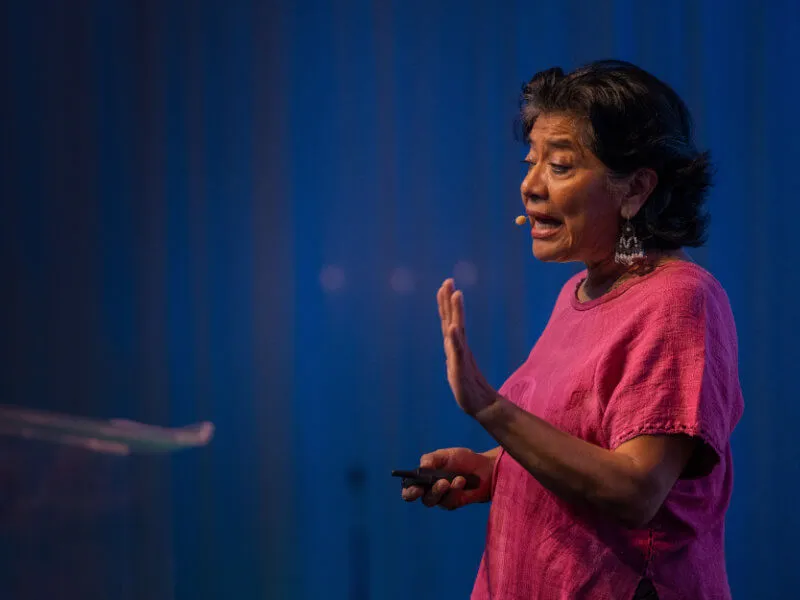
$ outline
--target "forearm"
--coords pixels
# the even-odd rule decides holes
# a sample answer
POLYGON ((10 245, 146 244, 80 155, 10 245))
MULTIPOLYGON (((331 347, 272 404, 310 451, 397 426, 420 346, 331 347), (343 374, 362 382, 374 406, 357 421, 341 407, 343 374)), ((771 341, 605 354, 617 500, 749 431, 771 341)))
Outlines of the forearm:
POLYGON ((653 496, 648 480, 631 457, 604 449, 559 430, 540 418, 521 409, 504 398, 500 398, 474 416, 513 458, 545 487, 563 499, 576 505, 591 506, 628 525, 637 526, 650 520, 657 506, 653 507, 653 496))

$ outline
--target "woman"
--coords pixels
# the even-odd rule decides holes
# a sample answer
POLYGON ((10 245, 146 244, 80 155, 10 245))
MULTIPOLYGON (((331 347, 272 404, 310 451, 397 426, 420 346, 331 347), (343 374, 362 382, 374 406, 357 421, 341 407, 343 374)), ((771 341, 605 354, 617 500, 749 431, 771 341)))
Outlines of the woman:
POLYGON ((450 384, 458 405, 489 432, 499 446, 482 454, 463 448, 442 449, 422 457, 419 465, 478 475, 480 489, 464 491, 464 478, 403 490, 403 499, 451 509, 492 500, 484 554, 472 595, 472 599, 722 599, 730 597, 724 561, 724 518, 733 485, 729 437, 744 408, 738 378, 736 328, 725 292, 710 274, 692 262, 681 248, 703 244, 708 221, 702 209, 710 179, 709 155, 698 152, 692 140, 689 111, 673 90, 647 72, 625 62, 602 60, 566 75, 558 68, 536 74, 523 90, 521 120, 529 145, 527 174, 521 185, 521 198, 530 222, 534 257, 544 261, 581 261, 587 268, 564 285, 546 328, 524 364, 495 392, 481 374, 465 338, 463 296, 448 279, 437 293, 450 384))

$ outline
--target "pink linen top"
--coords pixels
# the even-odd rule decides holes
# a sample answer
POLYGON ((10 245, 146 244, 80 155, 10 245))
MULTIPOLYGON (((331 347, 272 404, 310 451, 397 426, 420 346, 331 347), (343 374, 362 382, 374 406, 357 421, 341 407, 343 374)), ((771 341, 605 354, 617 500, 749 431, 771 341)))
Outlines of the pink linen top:
POLYGON ((580 303, 575 294, 586 272, 571 278, 561 291, 548 324, 526 361, 504 384, 499 392, 512 402, 574 436, 610 450, 642 434, 688 434, 704 442, 652 521, 645 528, 630 529, 591 509, 574 507, 546 489, 503 450, 495 462, 492 498, 485 548, 471 600, 630 600, 643 575, 652 579, 660 600, 728 600, 730 596, 724 557, 724 518, 732 491, 731 432, 744 411, 737 367, 737 336, 729 301, 720 284, 708 272, 691 262, 675 261, 661 265, 647 275, 632 279, 596 300, 580 303))

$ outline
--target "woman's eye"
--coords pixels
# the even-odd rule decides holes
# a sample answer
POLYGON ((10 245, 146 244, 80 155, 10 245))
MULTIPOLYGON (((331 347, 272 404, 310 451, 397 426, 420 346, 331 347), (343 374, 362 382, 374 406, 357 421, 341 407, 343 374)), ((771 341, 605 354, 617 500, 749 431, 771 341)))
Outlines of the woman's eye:
POLYGON ((551 163, 551 168, 554 173, 562 175, 568 173, 572 167, 568 165, 559 164, 555 163, 551 163))

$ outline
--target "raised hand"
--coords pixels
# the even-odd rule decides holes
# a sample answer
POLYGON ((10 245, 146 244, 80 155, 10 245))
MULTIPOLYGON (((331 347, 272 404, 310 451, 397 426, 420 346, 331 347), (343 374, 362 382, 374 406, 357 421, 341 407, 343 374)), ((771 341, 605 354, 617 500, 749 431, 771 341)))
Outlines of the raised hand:
POLYGON ((497 393, 488 383, 480 371, 466 342, 463 295, 461 291, 456 290, 452 279, 446 279, 437 293, 437 298, 447 365, 447 378, 457 403, 466 413, 473 415, 492 404, 497 398, 497 393))

